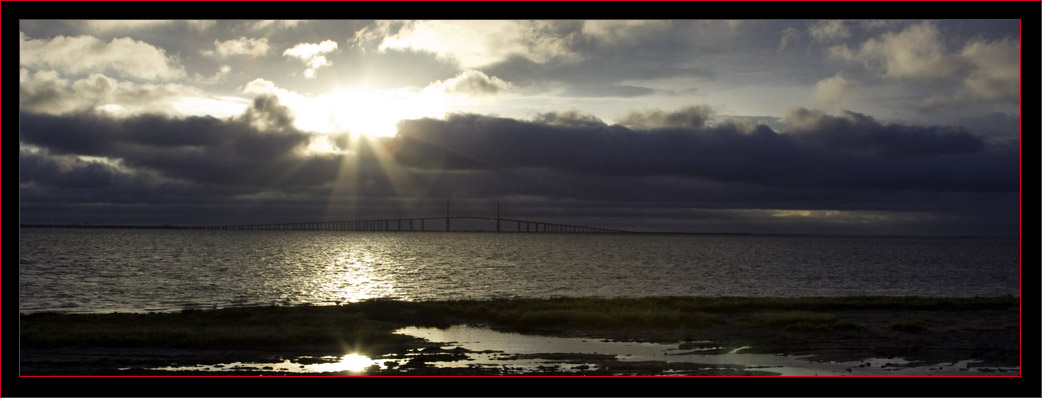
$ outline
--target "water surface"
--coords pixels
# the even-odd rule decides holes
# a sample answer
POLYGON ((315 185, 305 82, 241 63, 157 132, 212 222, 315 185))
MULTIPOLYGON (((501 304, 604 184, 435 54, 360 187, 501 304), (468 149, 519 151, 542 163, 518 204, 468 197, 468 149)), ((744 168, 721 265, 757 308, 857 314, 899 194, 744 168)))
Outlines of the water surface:
POLYGON ((979 238, 900 238, 778 236, 485 233, 397 233, 325 231, 213 231, 89 229, 28 229, 21 230, 20 294, 22 311, 105 312, 137 312, 250 305, 331 304, 378 298, 428 300, 574 296, 625 297, 658 296, 838 296, 863 295, 970 296, 1019 295, 1019 251, 1017 239, 979 238))

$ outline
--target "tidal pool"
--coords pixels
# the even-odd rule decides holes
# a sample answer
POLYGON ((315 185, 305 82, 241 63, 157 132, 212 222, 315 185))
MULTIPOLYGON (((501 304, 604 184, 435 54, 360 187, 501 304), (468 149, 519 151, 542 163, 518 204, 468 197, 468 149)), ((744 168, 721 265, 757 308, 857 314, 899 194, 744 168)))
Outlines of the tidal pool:
MULTIPOLYGON (((408 327, 395 332, 436 342, 445 342, 445 349, 458 347, 479 353, 470 361, 463 362, 429 363, 439 367, 484 366, 499 366, 533 368, 561 365, 560 369, 597 369, 597 364, 554 363, 550 354, 541 359, 538 354, 564 353, 608 355, 619 361, 630 362, 653 361, 704 365, 703 369, 727 369, 764 371, 786 376, 841 375, 952 375, 1017 373, 1020 368, 979 368, 969 366, 978 361, 968 360, 951 363, 927 364, 913 363, 901 358, 868 358, 858 361, 839 362, 835 361, 815 361, 813 355, 799 356, 746 353, 747 347, 724 349, 704 340, 693 347, 680 342, 672 344, 640 342, 622 342, 585 338, 564 338, 500 332, 485 328, 459 325, 444 329, 408 327)), ((682 370, 666 374, 683 374, 682 370)))
POLYGON ((918 376, 1017 375, 1020 368, 975 367, 975 360, 930 364, 909 361, 902 358, 867 358, 856 361, 816 361, 814 355, 781 355, 748 353, 748 347, 726 348, 709 341, 679 342, 670 344, 641 342, 626 342, 589 338, 554 337, 501 332, 482 327, 458 325, 447 328, 405 327, 394 332, 423 339, 435 344, 430 347, 374 358, 353 353, 339 356, 310 357, 306 356, 274 362, 236 362, 204 365, 160 367, 152 370, 217 372, 328 373, 358 376, 396 367, 406 375, 412 367, 501 369, 504 374, 532 374, 542 372, 575 373, 607 369, 612 375, 625 375, 634 373, 615 370, 618 363, 655 363, 662 375, 704 374, 717 371, 726 374, 749 372, 787 376, 918 376))

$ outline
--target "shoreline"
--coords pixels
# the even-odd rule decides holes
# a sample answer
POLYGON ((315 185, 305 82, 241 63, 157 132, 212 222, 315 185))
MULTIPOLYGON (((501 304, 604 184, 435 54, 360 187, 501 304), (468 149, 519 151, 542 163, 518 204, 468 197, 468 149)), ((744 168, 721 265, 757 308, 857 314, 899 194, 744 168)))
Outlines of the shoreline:
MULTIPOLYGON (((438 365, 440 361, 472 360, 482 354, 462 347, 444 353, 447 342, 426 340, 393 332, 408 326, 446 329, 454 325, 468 325, 495 331, 556 338, 580 338, 619 342, 670 343, 689 350, 705 349, 698 344, 712 341, 710 353, 722 354, 739 348, 751 354, 812 356, 816 362, 856 361, 868 358, 900 358, 907 366, 975 360, 974 367, 1006 369, 1019 366, 1019 297, 938 298, 918 297, 828 297, 800 298, 702 297, 650 297, 642 298, 568 298, 438 301, 416 302, 373 300, 333 306, 249 307, 153 313, 75 314, 37 313, 21 315, 21 375, 229 375, 229 370, 216 368, 170 371, 157 368, 184 369, 197 365, 236 362, 279 362, 302 357, 327 358, 356 353, 374 359, 398 359, 409 366, 370 367, 360 371, 317 372, 313 374, 352 375, 494 375, 513 374, 654 375, 666 374, 662 360, 632 366, 614 358, 551 352, 538 355, 567 363, 593 363, 576 371, 569 367, 511 372, 486 367, 454 368, 438 365)), ((681 375, 768 375, 754 367, 712 370, 692 366, 681 375)), ((236 375, 287 374, 274 368, 232 372, 236 375)))

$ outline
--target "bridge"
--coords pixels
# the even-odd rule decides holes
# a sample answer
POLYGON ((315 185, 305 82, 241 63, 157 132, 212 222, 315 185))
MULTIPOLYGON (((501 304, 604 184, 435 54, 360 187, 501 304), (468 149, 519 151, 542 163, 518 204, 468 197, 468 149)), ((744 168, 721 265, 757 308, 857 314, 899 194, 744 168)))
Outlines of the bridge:
POLYGON ((481 220, 495 222, 495 232, 548 233, 628 233, 628 231, 604 228, 500 217, 500 207, 497 201, 495 216, 451 215, 452 202, 446 201, 445 216, 408 218, 391 218, 312 222, 257 224, 213 226, 184 226, 177 229, 231 230, 311 230, 409 232, 452 232, 453 220, 481 220))

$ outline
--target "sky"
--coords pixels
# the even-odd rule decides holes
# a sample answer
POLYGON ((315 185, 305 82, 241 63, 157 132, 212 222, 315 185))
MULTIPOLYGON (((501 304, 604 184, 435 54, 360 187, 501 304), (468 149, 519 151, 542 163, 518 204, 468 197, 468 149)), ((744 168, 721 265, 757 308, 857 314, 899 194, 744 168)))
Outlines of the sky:
POLYGON ((643 231, 809 234, 1017 236, 1020 222, 1020 22, 1013 20, 780 20, 483 20, 21 20, 20 25, 20 206, 22 223, 217 225, 439 216, 450 199, 457 214, 492 215, 499 201, 504 217, 643 231))

